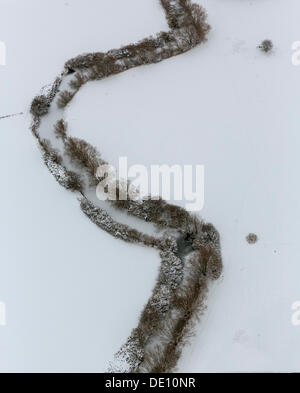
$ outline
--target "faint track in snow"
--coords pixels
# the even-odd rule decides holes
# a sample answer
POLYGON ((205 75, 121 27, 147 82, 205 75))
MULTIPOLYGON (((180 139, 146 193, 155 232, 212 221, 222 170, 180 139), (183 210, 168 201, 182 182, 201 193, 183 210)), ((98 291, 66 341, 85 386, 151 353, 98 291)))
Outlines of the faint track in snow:
POLYGON ((24 113, 22 112, 19 113, 11 114, 3 116, 0 117, 0 121, 1 120, 14 117, 24 115, 24 113))

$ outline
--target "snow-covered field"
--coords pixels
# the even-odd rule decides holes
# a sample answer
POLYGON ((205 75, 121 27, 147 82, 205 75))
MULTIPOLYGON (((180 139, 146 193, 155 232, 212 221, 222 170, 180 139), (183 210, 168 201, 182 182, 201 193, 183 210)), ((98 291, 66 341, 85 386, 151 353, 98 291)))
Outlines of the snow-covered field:
MULTIPOLYGON (((72 135, 80 136, 98 146, 106 159, 117 165, 119 156, 128 156, 130 164, 204 164, 206 169, 205 206, 200 215, 214 224, 221 234, 224 268, 223 277, 211 287, 207 303, 208 309, 198 326, 196 336, 184 352, 178 372, 281 371, 300 371, 300 327, 292 324, 292 304, 300 299, 300 245, 298 239, 300 216, 299 180, 300 68, 292 65, 292 43, 300 40, 299 0, 196 0, 206 7, 212 28, 207 43, 185 54, 155 65, 138 68, 106 80, 86 85, 66 112, 72 135), (255 47, 265 38, 271 38, 275 46, 274 52, 266 56, 255 47), (249 232, 257 233, 259 242, 250 246, 244 239, 249 232)), ((6 65, 0 67, 0 117, 22 111, 24 115, 0 120, 1 145, 0 272, 0 301, 6 305, 6 326, 0 326, 0 371, 43 372, 103 372, 113 355, 126 340, 152 290, 160 262, 157 252, 116 240, 92 225, 80 211, 75 197, 57 185, 43 164, 36 143, 29 130, 29 104, 42 86, 53 81, 66 60, 83 52, 106 50, 136 41, 161 30, 168 30, 163 11, 156 0, 0 0, 0 39, 7 48, 6 65)))

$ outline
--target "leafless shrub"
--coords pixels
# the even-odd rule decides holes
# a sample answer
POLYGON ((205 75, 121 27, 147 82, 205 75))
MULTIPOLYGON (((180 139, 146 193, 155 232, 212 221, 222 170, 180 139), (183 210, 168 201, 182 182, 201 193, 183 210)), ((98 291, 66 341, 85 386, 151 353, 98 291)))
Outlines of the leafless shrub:
POLYGON ((61 92, 57 101, 57 106, 62 109, 66 107, 73 98, 75 94, 65 90, 66 91, 61 92))
POLYGON ((139 218, 148 222, 151 222, 155 224, 160 228, 167 228, 182 229, 183 231, 188 230, 191 226, 190 221, 194 220, 186 210, 178 206, 169 204, 161 198, 155 199, 150 198, 143 200, 143 203, 141 204, 133 200, 117 200, 112 202, 117 208, 126 210, 129 214, 139 218))
POLYGON ((164 373, 171 372, 176 366, 181 355, 182 350, 187 341, 193 334, 194 323, 199 317, 205 308, 204 302, 207 294, 207 278, 202 274, 202 270, 196 257, 191 263, 191 267, 189 271, 189 275, 183 287, 179 288, 178 292, 172 299, 172 308, 173 312, 166 319, 165 325, 160 329, 159 339, 160 344, 145 352, 144 361, 141 367, 141 371, 153 373, 164 373))
POLYGON ((120 359, 122 359, 123 368, 125 363, 126 372, 138 372, 141 364, 144 360, 144 355, 148 344, 151 337, 155 333, 160 331, 170 310, 171 299, 175 292, 182 282, 183 276, 183 262, 177 256, 177 244, 175 238, 167 235, 163 240, 164 250, 160 253, 162 261, 158 278, 154 289, 152 295, 144 309, 141 315, 137 329, 134 330, 134 336, 132 334, 127 342, 115 356, 115 361, 110 364, 110 372, 122 372, 119 367, 120 359), (132 340, 133 337, 136 339, 132 340))
POLYGON ((58 150, 53 148, 51 144, 50 140, 46 139, 40 139, 39 143, 43 154, 46 155, 48 155, 52 157, 52 161, 58 164, 61 164, 63 160, 61 156, 60 155, 58 150))
POLYGON ((152 237, 144 234, 142 234, 138 231, 129 227, 129 226, 119 223, 113 220, 107 212, 100 208, 93 205, 90 201, 83 197, 80 202, 81 209, 90 220, 99 227, 108 233, 116 238, 121 239, 129 243, 137 243, 144 244, 145 240, 146 240, 147 245, 152 244, 157 244, 156 240, 152 237))
POLYGON ((93 53, 81 55, 67 61, 65 65, 65 69, 73 71, 76 70, 83 70, 88 69, 96 64, 98 64, 103 61, 105 55, 106 54, 98 52, 100 53, 93 53))
POLYGON ((84 184, 82 179, 80 175, 75 172, 68 170, 63 164, 63 158, 59 155, 58 151, 51 147, 50 141, 46 140, 41 140, 40 143, 43 155, 43 159, 47 167, 59 184, 68 190, 75 192, 76 191, 82 193, 84 188, 84 184))
POLYGON ((138 327, 136 330, 135 328, 127 341, 115 355, 114 361, 110 363, 108 370, 109 373, 134 373, 138 372, 139 366, 143 359, 144 355, 144 346, 145 344, 143 335, 138 327))
POLYGON ((112 56, 107 55, 100 61, 94 63, 90 68, 89 79, 92 80, 99 80, 110 76, 114 74, 116 74, 122 71, 121 67, 117 64, 115 60, 112 56))
POLYGON ((40 142, 40 138, 41 139, 39 135, 39 127, 41 122, 41 118, 39 116, 33 115, 32 123, 30 128, 34 136, 38 142, 40 142))
POLYGON ((61 138, 62 140, 66 140, 67 136, 67 123, 62 119, 58 121, 55 126, 55 130, 54 131, 57 138, 61 138))
POLYGON ((121 200, 117 198, 116 200, 110 202, 116 207, 121 210, 125 210, 131 215, 139 218, 145 221, 160 224, 162 220, 162 215, 164 211, 164 207, 167 203, 160 198, 157 200, 145 199, 142 204, 141 204, 134 200, 121 200))
POLYGON ((170 0, 161 0, 161 3, 166 13, 166 17, 170 28, 173 29, 177 29, 181 27, 182 20, 184 17, 184 13, 185 9, 182 5, 181 1, 173 2, 168 1, 170 0))
POLYGON ((114 49, 109 51, 108 54, 110 56, 114 59, 116 60, 120 60, 126 58, 130 58, 132 54, 131 53, 126 47, 122 47, 119 49, 114 49))
POLYGON ((77 138, 68 137, 65 141, 65 153, 69 158, 77 167, 85 170, 89 177, 90 183, 92 185, 96 185, 98 181, 96 177, 96 172, 99 166, 106 164, 102 159, 100 154, 97 149, 85 141, 77 138))
POLYGON ((44 95, 40 95, 40 96, 35 97, 33 101, 32 102, 30 110, 33 115, 39 117, 48 114, 50 106, 49 99, 45 96, 44 95))
POLYGON ((78 90, 86 83, 87 79, 82 73, 78 72, 74 75, 74 79, 71 80, 69 84, 72 89, 77 90, 78 90))
POLYGON ((80 174, 76 173, 77 172, 67 170, 66 173, 66 179, 64 185, 64 186, 66 189, 71 191, 74 192, 76 191, 82 194, 83 194, 84 190, 84 183, 80 174))
POLYGON ((49 106, 52 103, 58 92, 61 85, 63 79, 62 75, 58 77, 57 77, 52 85, 50 92, 47 95, 47 97, 49 101, 49 106))
POLYGON ((193 26, 197 32, 198 38, 199 43, 206 40, 207 35, 211 28, 207 21, 207 13, 204 8, 197 4, 192 4, 190 0, 181 0, 182 7, 184 7, 185 11, 185 15, 184 26, 193 26))

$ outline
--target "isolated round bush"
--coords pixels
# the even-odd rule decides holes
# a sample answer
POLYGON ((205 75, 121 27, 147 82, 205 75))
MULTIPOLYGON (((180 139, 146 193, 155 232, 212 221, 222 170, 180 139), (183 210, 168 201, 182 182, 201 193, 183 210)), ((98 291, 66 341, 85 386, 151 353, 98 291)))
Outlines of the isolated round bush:
POLYGON ((249 244, 255 244, 258 240, 258 236, 256 234, 252 233, 250 233, 246 238, 246 239, 249 244))
POLYGON ((263 41, 262 41, 260 45, 258 47, 261 51, 267 53, 271 51, 272 51, 272 50, 274 46, 271 40, 267 39, 263 41))

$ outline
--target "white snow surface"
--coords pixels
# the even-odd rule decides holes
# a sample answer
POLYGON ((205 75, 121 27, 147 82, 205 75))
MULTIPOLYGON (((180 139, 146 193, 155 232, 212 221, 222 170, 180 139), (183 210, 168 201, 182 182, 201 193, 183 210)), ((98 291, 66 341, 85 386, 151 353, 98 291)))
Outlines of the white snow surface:
MULTIPOLYGON (((120 156, 127 156, 130 164, 203 164, 206 169, 205 207, 200 214, 221 232, 224 267, 222 278, 211 287, 207 303, 208 308, 197 328, 196 336, 185 350, 178 368, 178 372, 285 371, 300 371, 300 326, 291 325, 292 303, 300 300, 299 185, 300 68, 292 65, 291 43, 300 40, 299 0, 196 0, 207 9, 212 30, 206 43, 185 54, 151 66, 141 67, 103 81, 88 84, 78 94, 65 114, 72 133, 99 147, 104 159, 116 165, 120 156), (274 54, 264 55, 255 47, 265 38, 270 38, 275 44, 274 54), (259 236, 258 244, 250 245, 244 239, 250 231, 259 236)), ((26 115, 0 120, 1 143, 0 274, 0 301, 6 304, 7 326, 0 326, 0 372, 103 372, 137 323, 140 312, 149 297, 161 262, 156 251, 116 240, 92 224, 81 212, 76 198, 57 184, 42 162, 41 155, 29 130, 30 121, 29 106, 32 98, 60 73, 66 60, 84 52, 110 50, 168 28, 163 12, 156 0, 0 0, 0 40, 6 43, 8 64, 0 67, 0 116, 23 111, 26 115)))

